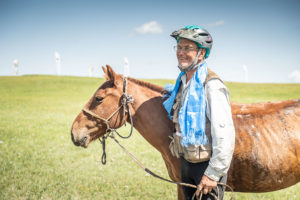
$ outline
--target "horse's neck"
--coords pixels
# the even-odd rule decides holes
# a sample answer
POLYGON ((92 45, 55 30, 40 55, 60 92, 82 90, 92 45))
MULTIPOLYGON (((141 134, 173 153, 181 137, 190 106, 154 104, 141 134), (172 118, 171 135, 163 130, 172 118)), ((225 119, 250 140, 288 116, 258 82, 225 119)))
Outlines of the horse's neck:
POLYGON ((133 112, 133 122, 134 126, 143 137, 153 146, 160 152, 164 152, 168 146, 169 142, 170 142, 168 137, 172 132, 172 122, 168 118, 165 109, 163 108, 161 96, 159 92, 146 87, 147 86, 142 86, 135 83, 129 83, 128 90, 128 94, 132 95, 134 99, 134 103, 132 104, 133 112))

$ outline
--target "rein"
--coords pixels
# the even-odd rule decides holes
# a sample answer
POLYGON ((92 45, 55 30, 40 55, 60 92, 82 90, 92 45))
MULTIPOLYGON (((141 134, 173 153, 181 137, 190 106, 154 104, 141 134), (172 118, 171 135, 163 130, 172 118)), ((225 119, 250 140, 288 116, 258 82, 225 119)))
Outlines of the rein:
MULTIPOLYGON (((167 182, 178 185, 188 187, 197 189, 197 185, 190 184, 186 183, 173 181, 160 176, 155 173, 146 167, 132 154, 122 145, 119 142, 115 137, 113 133, 108 133, 107 137, 105 138, 109 137, 115 141, 125 153, 129 156, 147 173, 154 177, 167 182)), ((221 186, 229 188, 231 190, 232 194, 230 198, 230 200, 233 200, 234 198, 233 189, 228 185, 223 183, 217 182, 217 185, 221 185, 221 186)), ((199 196, 197 197, 195 192, 192 198, 192 200, 197 199, 197 200, 201 200, 203 195, 203 191, 201 189, 199 196)), ((215 200, 219 200, 218 196, 219 194, 219 189, 217 186, 217 195, 214 195, 216 194, 210 192, 209 194, 214 197, 215 200)), ((106 147, 103 147, 103 151, 105 148, 106 147)), ((102 144, 103 146, 103 143, 102 144)), ((105 143, 104 144, 105 146, 105 143)), ((106 154, 105 155, 106 157, 106 154)))
MULTIPOLYGON (((131 113, 128 105, 129 103, 133 103, 133 99, 132 95, 128 95, 127 92, 127 78, 123 76, 123 93, 121 98, 121 104, 116 111, 115 111, 106 119, 103 118, 98 115, 90 110, 86 108, 81 109, 84 111, 84 112, 101 121, 104 121, 107 127, 106 129, 106 133, 102 137, 102 139, 98 138, 102 146, 102 151, 101 162, 104 166, 106 163, 106 142, 105 140, 109 137, 115 141, 125 153, 131 157, 144 171, 154 177, 167 182, 178 185, 197 189, 197 185, 190 184, 186 183, 173 181, 160 176, 156 174, 149 169, 144 166, 139 160, 124 147, 119 142, 115 137, 114 133, 115 133, 120 137, 124 139, 128 139, 132 134, 133 130, 133 121, 131 113), (129 132, 128 136, 123 136, 117 132, 117 129, 113 128, 110 127, 110 121, 114 115, 118 113, 121 109, 123 106, 123 117, 124 123, 121 127, 124 125, 126 126, 126 122, 125 118, 126 112, 127 112, 130 119, 131 127, 130 134, 129 132)), ((222 185, 220 186, 228 187, 232 192, 232 194, 230 200, 234 199, 233 198, 233 189, 229 186, 227 184, 221 183, 218 182, 217 185, 222 185)), ((202 189, 198 197, 197 197, 195 192, 192 198, 193 199, 201 200, 203 193, 202 189)), ((214 197, 215 200, 219 200, 218 196, 219 192, 218 186, 217 188, 217 197, 214 193, 209 193, 210 195, 214 197)))

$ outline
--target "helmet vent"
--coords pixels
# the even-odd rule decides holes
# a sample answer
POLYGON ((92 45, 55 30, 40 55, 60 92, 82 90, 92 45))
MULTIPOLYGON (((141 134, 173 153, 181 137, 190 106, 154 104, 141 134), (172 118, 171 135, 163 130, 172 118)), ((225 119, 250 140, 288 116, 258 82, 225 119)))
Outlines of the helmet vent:
POLYGON ((210 44, 211 43, 213 42, 211 41, 206 41, 206 43, 210 44))
POLYGON ((208 34, 206 33, 199 33, 200 36, 208 36, 208 34))

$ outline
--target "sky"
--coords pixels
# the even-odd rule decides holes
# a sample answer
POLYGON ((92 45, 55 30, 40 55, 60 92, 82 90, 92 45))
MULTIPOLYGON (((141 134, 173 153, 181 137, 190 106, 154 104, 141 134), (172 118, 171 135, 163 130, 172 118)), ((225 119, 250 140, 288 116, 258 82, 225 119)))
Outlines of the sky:
POLYGON ((177 42, 169 36, 173 31, 189 25, 199 25, 208 30, 213 39, 213 46, 206 64, 225 81, 240 82, 275 83, 300 83, 300 27, 300 0, 213 0, 201 1, 153 0, 149 1, 135 0, 118 1, 114 0, 105 1, 77 0, 68 1, 58 0, 0 0, 0 76, 12 76, 14 72, 13 60, 18 60, 19 75, 36 74, 44 74, 57 75, 56 57, 59 57, 60 75, 81 76, 89 76, 89 68, 93 68, 93 77, 103 77, 101 66, 108 64, 118 73, 124 73, 124 62, 128 60, 130 68, 129 76, 136 78, 176 79, 179 73, 177 66, 176 54, 173 47, 177 42))

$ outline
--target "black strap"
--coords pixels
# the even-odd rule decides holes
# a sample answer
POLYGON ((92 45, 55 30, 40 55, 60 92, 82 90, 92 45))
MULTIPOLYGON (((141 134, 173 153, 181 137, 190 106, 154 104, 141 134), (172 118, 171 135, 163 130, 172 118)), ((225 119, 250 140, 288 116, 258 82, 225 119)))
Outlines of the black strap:
POLYGON ((102 151, 101 162, 104 166, 106 163, 106 150, 105 152, 106 145, 105 138, 106 140, 105 136, 103 136, 101 141, 100 137, 99 140, 102 145, 102 151))

